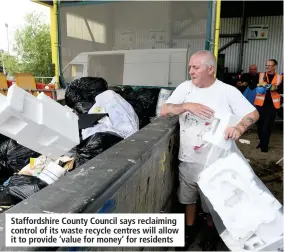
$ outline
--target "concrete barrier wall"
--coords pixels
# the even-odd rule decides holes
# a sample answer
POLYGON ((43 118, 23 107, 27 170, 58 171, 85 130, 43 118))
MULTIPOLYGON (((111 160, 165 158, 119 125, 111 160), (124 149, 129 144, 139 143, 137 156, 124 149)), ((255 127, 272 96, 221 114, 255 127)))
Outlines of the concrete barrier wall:
MULTIPOLYGON (((150 213, 169 212, 172 200, 175 195, 175 184, 177 168, 178 134, 177 123, 177 119, 158 119, 138 132, 102 153, 82 166, 71 172, 55 183, 45 188, 31 197, 8 210, 6 213, 121 213, 150 213)), ((0 214, 0 250, 12 250, 5 247, 5 214, 0 214)), ((13 250, 31 250, 31 248, 13 248, 13 250)), ((41 248, 35 248, 32 250, 38 250, 41 248)))

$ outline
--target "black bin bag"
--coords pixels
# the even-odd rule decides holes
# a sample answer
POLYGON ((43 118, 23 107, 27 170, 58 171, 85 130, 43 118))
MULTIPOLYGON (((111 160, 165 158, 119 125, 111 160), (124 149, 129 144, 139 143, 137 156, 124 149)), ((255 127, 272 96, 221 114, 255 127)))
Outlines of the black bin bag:
POLYGON ((105 91, 108 90, 108 86, 107 81, 100 77, 82 77, 71 82, 67 87, 65 93, 65 99, 66 105, 73 109, 74 109, 79 113, 87 113, 91 108, 95 102, 95 100, 96 96, 105 91))
POLYGON ((140 88, 135 91, 130 87, 128 87, 124 89, 124 97, 133 107, 135 111, 139 118, 139 127, 140 129, 144 127, 148 124, 150 123, 150 121, 151 117, 155 117, 156 113, 156 109, 160 88, 140 88))
POLYGON ((123 140, 123 138, 111 132, 99 132, 95 134, 82 141, 77 147, 72 149, 71 153, 75 156, 75 168, 76 168, 85 163, 104 151, 122 140, 123 140))
POLYGON ((7 185, 9 194, 16 200, 19 201, 26 199, 35 193, 39 191, 48 185, 47 183, 34 176, 23 175, 15 174, 9 179, 8 186, 7 185))
POLYGON ((28 198, 48 185, 47 183, 34 176, 22 175, 16 174, 12 176, 3 184, 5 185, 0 186, 0 206, 7 206, 14 205, 22 201, 23 200, 28 198))
POLYGON ((10 139, 9 139, 1 143, 0 146, 0 182, 3 182, 16 172, 20 171, 23 167, 30 163, 30 158, 36 158, 40 156, 40 154, 23 146, 19 144, 14 140, 10 139))

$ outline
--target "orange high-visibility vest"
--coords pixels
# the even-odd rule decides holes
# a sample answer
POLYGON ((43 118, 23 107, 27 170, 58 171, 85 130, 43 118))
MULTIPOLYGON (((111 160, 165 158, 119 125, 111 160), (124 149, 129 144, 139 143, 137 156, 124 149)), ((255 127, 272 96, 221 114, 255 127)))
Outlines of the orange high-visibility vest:
MULTIPOLYGON (((271 93, 272 100, 275 108, 278 109, 280 108, 280 94, 275 91, 270 91, 271 93)), ((265 94, 258 94, 257 92, 254 104, 258 106, 263 106, 265 98, 265 94)), ((277 86, 278 86, 281 84, 282 80, 282 75, 275 73, 275 75, 271 83, 270 84, 277 86)), ((268 78, 266 71, 265 73, 260 73, 259 76, 259 84, 267 84, 268 78), (264 77, 266 77, 266 81, 265 79, 264 77)))

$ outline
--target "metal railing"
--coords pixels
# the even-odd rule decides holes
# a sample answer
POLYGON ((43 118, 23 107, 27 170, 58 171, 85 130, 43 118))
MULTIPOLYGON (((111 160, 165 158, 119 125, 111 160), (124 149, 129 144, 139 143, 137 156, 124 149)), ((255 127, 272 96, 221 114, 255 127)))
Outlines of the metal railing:
POLYGON ((52 81, 53 77, 43 77, 37 76, 33 78, 38 79, 40 79, 42 84, 43 82, 44 84, 44 79, 51 79, 52 81))

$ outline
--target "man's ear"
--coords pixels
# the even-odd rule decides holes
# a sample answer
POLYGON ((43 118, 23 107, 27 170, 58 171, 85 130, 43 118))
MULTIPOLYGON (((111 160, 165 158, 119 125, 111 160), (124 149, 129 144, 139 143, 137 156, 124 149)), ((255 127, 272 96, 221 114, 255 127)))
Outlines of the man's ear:
POLYGON ((208 71, 210 75, 214 74, 215 70, 213 66, 209 66, 208 69, 208 71))

